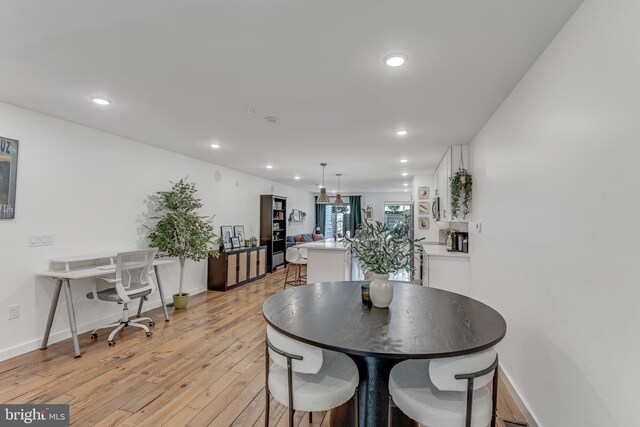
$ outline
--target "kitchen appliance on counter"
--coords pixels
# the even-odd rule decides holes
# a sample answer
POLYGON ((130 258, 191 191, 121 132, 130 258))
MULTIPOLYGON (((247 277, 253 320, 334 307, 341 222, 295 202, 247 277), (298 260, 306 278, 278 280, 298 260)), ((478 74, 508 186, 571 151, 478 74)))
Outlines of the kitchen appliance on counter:
POLYGON ((448 234, 446 243, 446 247, 447 251, 454 252, 459 252, 468 253, 468 232, 453 231, 448 234))

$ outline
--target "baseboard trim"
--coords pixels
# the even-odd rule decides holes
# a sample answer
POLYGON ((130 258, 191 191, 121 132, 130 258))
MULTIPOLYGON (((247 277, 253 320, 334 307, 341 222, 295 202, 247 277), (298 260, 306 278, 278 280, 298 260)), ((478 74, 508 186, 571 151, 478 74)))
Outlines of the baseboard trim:
MULTIPOLYGON (((11 358, 16 357, 40 348, 42 341, 42 337, 40 337, 6 349, 0 350, 0 362, 11 358)), ((94 329, 102 325, 117 321, 121 316, 121 312, 77 325, 78 331, 78 335, 94 329)), ((71 334, 70 330, 66 329, 61 331, 51 333, 49 339, 49 345, 71 338, 71 334)), ((162 306, 158 298, 157 300, 150 301, 145 304, 143 313, 162 306)), ((185 291, 193 296, 207 291, 207 288, 200 287, 185 291)), ((173 300, 171 295, 165 295, 165 304, 172 304, 173 300)), ((137 303, 134 309, 137 312, 137 303)), ((60 305, 57 311, 61 310, 60 305)), ((66 310, 63 305, 62 309, 66 310)))
POLYGON ((516 404, 522 413, 526 421, 529 425, 529 427, 539 427, 539 424, 522 399, 519 393, 516 388, 513 384, 507 372, 506 372, 501 365, 499 368, 499 374, 501 378, 506 386, 510 394, 513 398, 516 404))

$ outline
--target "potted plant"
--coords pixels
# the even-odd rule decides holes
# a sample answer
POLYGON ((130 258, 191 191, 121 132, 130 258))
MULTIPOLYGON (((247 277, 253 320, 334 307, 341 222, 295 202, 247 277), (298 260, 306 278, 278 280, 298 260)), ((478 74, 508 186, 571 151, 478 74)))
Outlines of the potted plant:
POLYGON ((463 167, 458 170, 454 176, 450 178, 451 182, 451 208, 452 218, 457 218, 460 213, 461 205, 460 201, 462 193, 464 193, 464 197, 462 201, 462 216, 465 221, 470 213, 470 208, 472 196, 472 175, 463 167))
POLYGON ((152 218, 156 223, 147 227, 149 231, 150 246, 158 248, 161 255, 178 258, 180 266, 180 277, 178 293, 173 295, 173 301, 175 309, 181 309, 187 306, 189 299, 189 294, 183 291, 184 281, 184 268, 186 260, 200 261, 205 259, 210 255, 216 258, 220 252, 213 247, 213 240, 215 236, 213 224, 213 216, 209 217, 201 216, 198 211, 203 205, 197 194, 195 183, 189 183, 184 178, 177 182, 173 183, 170 191, 161 191, 156 193, 157 203, 155 214, 152 218))
POLYGON ((393 288, 389 281, 389 274, 403 269, 410 270, 412 259, 415 255, 415 251, 421 251, 422 247, 418 242, 424 239, 413 240, 407 238, 407 226, 396 226, 392 229, 382 222, 367 220, 365 214, 364 221, 357 227, 355 238, 346 238, 348 245, 359 262, 366 270, 365 279, 371 277, 370 288, 370 297, 374 306, 381 308, 387 308, 391 303, 393 296, 393 288))
POLYGON ((252 236, 247 242, 249 243, 250 247, 257 247, 257 238, 254 236, 252 236))

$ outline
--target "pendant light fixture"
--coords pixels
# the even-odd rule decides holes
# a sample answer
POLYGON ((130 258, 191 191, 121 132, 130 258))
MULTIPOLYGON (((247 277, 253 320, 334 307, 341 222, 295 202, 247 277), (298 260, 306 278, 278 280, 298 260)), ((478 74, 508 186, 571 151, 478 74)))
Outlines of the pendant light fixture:
POLYGON ((328 165, 325 163, 321 163, 323 170, 322 186, 320 190, 320 194, 316 200, 316 204, 325 204, 323 205, 330 204, 330 203, 326 190, 324 181, 324 177, 325 167, 328 165))
POLYGON ((334 206, 337 207, 344 207, 344 202, 341 197, 340 190, 340 178, 342 174, 336 174, 336 175, 338 178, 338 191, 334 202, 334 206))

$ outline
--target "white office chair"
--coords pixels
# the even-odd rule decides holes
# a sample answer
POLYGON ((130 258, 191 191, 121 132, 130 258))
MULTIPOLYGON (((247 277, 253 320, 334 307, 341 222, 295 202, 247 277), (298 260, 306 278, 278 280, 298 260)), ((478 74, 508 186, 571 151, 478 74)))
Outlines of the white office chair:
POLYGON ((138 327, 144 330, 147 337, 151 337, 152 333, 147 326, 139 322, 148 322, 149 326, 154 326, 155 322, 150 318, 146 317, 133 319, 129 319, 128 310, 128 304, 138 298, 145 298, 155 292, 156 288, 155 280, 151 277, 153 261, 158 249, 143 250, 121 253, 117 254, 117 261, 115 269, 115 278, 97 278, 94 282, 93 291, 87 294, 87 298, 123 304, 123 315, 120 321, 97 328, 91 333, 91 339, 96 341, 98 329, 113 328, 108 338, 108 346, 115 345, 115 334, 128 326, 138 327), (98 284, 107 285, 106 289, 98 290, 98 284))
POLYGON ((344 354, 321 349, 292 339, 267 326, 266 341, 266 373, 265 390, 266 394, 265 427, 269 425, 270 394, 277 401, 289 409, 289 426, 293 427, 293 418, 295 410, 309 412, 309 421, 312 422, 312 411, 327 411, 337 407, 347 402, 354 397, 359 380, 358 370, 353 360, 344 354), (274 363, 270 366, 270 356, 274 363))
POLYGON ((306 279, 306 275, 302 275, 302 266, 307 264, 307 259, 308 253, 306 248, 299 248, 294 246, 287 249, 286 255, 287 267, 287 271, 284 284, 284 288, 286 288, 287 284, 295 286, 305 284, 306 279), (292 264, 296 270, 293 281, 288 281, 289 271, 292 264))
POLYGON ((389 391, 393 401, 398 408, 409 417, 424 426, 433 427, 486 427, 490 422, 492 427, 496 427, 496 412, 498 377, 498 356, 492 348, 472 355, 442 359, 426 360, 411 360, 400 363, 391 369, 389 381, 389 391), (492 396, 486 386, 493 381, 492 396))

